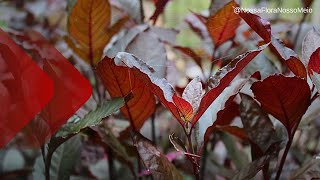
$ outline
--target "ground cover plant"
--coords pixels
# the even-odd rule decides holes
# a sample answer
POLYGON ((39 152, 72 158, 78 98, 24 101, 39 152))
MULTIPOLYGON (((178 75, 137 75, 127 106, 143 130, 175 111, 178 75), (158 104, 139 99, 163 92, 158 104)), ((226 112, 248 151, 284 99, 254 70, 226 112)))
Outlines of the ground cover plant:
MULTIPOLYGON (((54 63, 47 65, 46 61, 53 62, 62 58, 54 47, 91 83, 92 95, 82 107, 63 124, 54 124, 47 119, 59 116, 59 112, 73 104, 63 104, 61 99, 54 102, 43 110, 4 147, 0 151, 0 179, 193 179, 320 179, 319 145, 320 89, 320 50, 319 13, 315 9, 320 6, 319 1, 305 0, 284 1, 262 0, 241 1, 225 0, 197 1, 167 0, 2 0, 0 6, 0 39, 6 39, 8 34, 48 74, 56 77, 55 82, 59 84, 64 77, 54 63), (291 8, 297 11, 287 13, 236 11, 240 8, 263 9, 291 8)), ((0 43, 0 58, 9 58, 22 56, 9 45, 0 43)), ((66 89, 66 94, 76 94, 82 87, 76 86, 74 80, 70 79, 56 88, 66 89)), ((8 88, 6 68, 0 64, 0 89, 8 88)), ((3 111, 7 108, 4 99, 0 106, 3 111)))

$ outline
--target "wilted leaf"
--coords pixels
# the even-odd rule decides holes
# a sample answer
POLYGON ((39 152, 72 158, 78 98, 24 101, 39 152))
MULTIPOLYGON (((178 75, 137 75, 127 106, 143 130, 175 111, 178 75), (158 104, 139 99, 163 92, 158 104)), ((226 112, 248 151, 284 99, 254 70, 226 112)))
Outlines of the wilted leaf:
POLYGON ((273 139, 276 133, 272 123, 267 114, 262 110, 257 102, 251 97, 245 94, 241 94, 241 101, 240 108, 242 124, 250 139, 256 144, 265 152, 273 142, 274 139, 273 139))
MULTIPOLYGON (((50 180, 68 180, 74 168, 74 166, 77 162, 79 157, 80 157, 80 147, 81 145, 80 136, 77 135, 68 140, 58 147, 53 154, 51 161, 50 172, 50 180)), ((46 179, 44 173, 45 168, 44 165, 43 159, 40 155, 37 159, 34 166, 33 178, 36 179, 46 179)))
POLYGON ((316 87, 319 93, 320 91, 320 59, 320 48, 319 48, 314 52, 313 52, 310 58, 310 60, 308 64, 308 73, 313 83, 316 87))
POLYGON ((115 99, 108 101, 105 102, 94 110, 89 112, 85 117, 75 122, 72 122, 68 123, 59 130, 56 135, 57 136, 65 137, 71 134, 75 134, 79 132, 82 129, 89 127, 98 125, 102 120, 104 118, 108 116, 114 112, 120 109, 125 103, 123 98, 115 98, 115 99))
POLYGON ((104 85, 112 97, 125 97, 132 92, 133 97, 130 101, 125 103, 125 106, 121 108, 121 111, 132 124, 133 128, 137 130, 140 129, 147 118, 151 116, 154 111, 155 107, 155 100, 154 96, 150 90, 148 89, 147 85, 142 82, 135 74, 136 70, 125 67, 117 66, 114 64, 114 60, 106 57, 97 65, 96 71, 101 78, 104 85))
POLYGON ((140 156, 146 167, 146 168, 152 172, 152 176, 156 179, 163 180, 169 180, 173 179, 178 180, 182 180, 182 177, 180 173, 171 162, 167 159, 165 155, 164 155, 152 145, 152 142, 151 142, 140 134, 135 134, 134 137, 134 143, 137 148, 138 151, 140 156))
POLYGON ((302 59, 301 59, 305 66, 307 67, 311 56, 313 52, 317 50, 320 46, 320 32, 315 28, 314 28, 308 32, 304 38, 303 42, 302 43, 302 59))
POLYGON ((278 56, 285 62, 291 71, 296 75, 302 78, 306 78, 306 71, 304 66, 299 59, 298 55, 291 49, 287 47, 278 39, 272 36, 271 31, 271 27, 269 22, 254 14, 252 14, 248 12, 240 12, 239 14, 246 23, 263 39, 265 43, 270 43, 271 49, 273 49, 278 56))
POLYGON ((274 75, 269 77, 262 81, 255 82, 251 87, 256 99, 260 102, 263 110, 269 113, 279 120, 286 128, 289 136, 293 136, 292 131, 296 127, 297 127, 302 117, 308 108, 310 104, 310 99, 311 93, 308 84, 305 80, 295 77, 286 77, 282 75, 274 75))
POLYGON ((111 22, 111 8, 108 0, 78 0, 71 10, 68 21, 68 31, 70 35, 73 39, 66 37, 66 41, 73 50, 78 55, 87 62, 91 64, 92 66, 99 62, 102 56, 103 49, 110 40, 115 33, 117 33, 126 21, 126 18, 121 19, 114 25, 110 28, 111 22))
POLYGON ((238 5, 233 1, 231 1, 231 2, 227 4, 222 8, 215 14, 214 15, 209 17, 207 22, 206 25, 209 32, 216 48, 218 48, 221 44, 234 37, 236 29, 238 28, 241 19, 239 17, 235 12, 234 14, 234 7, 238 7, 238 5))

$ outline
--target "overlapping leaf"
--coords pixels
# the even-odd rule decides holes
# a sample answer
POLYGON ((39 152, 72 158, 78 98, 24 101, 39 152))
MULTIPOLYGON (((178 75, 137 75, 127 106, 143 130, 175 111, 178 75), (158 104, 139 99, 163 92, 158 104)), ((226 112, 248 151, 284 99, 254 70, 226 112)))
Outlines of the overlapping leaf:
POLYGON ((282 75, 274 75, 269 77, 262 81, 255 82, 251 88, 256 98, 261 104, 262 109, 269 113, 279 120, 286 128, 289 136, 292 136, 294 132, 292 132, 298 125, 302 117, 308 108, 310 104, 310 99, 311 93, 308 85, 306 81, 297 77, 286 77, 282 75))
POLYGON ((303 64, 299 59, 298 55, 291 49, 287 47, 278 39, 272 36, 271 31, 271 27, 269 22, 254 14, 252 14, 248 12, 240 12, 239 15, 266 43, 270 43, 270 46, 282 60, 284 60, 287 65, 292 72, 296 75, 302 78, 306 78, 306 70, 303 64))
POLYGON ((155 179, 164 180, 170 179, 181 180, 183 179, 180 173, 172 163, 167 159, 165 155, 164 155, 152 145, 152 142, 151 142, 140 134, 135 134, 134 141, 134 145, 135 145, 142 160, 145 165, 152 173, 152 175, 155 179))
POLYGON ((250 139, 256 144, 265 152, 273 142, 275 140, 274 138, 276 133, 272 123, 267 114, 263 111, 259 105, 254 99, 249 96, 245 94, 241 94, 241 102, 240 107, 241 117, 242 123, 250 139))
POLYGON ((147 85, 142 82, 139 78, 134 75, 136 70, 125 67, 116 66, 113 59, 106 57, 98 64, 96 71, 101 78, 104 85, 112 97, 125 97, 132 92, 133 97, 130 101, 125 103, 125 106, 121 108, 121 111, 132 124, 133 128, 137 130, 140 129, 147 118, 154 112, 155 106, 155 100, 154 96, 150 90, 148 89, 147 85))
POLYGON ((210 79, 212 86, 210 91, 204 95, 199 106, 198 112, 194 117, 192 123, 193 126, 207 109, 211 104, 222 92, 230 83, 241 71, 244 67, 260 53, 267 45, 264 45, 258 48, 259 49, 249 51, 237 57, 231 62, 227 65, 221 69, 212 77, 210 79))
POLYGON ((308 32, 304 38, 303 42, 302 43, 302 59, 301 59, 305 66, 307 67, 311 56, 313 52, 317 50, 320 46, 320 32, 315 28, 312 29, 312 30, 308 32))
MULTIPOLYGON (((115 60, 116 65, 126 66, 130 68, 134 68, 139 71, 133 71, 135 76, 139 78, 144 82, 166 107, 170 110, 177 120, 182 124, 185 122, 181 117, 187 117, 186 112, 190 111, 186 109, 182 111, 180 108, 189 105, 179 106, 178 108, 173 99, 176 94, 171 86, 167 80, 157 78, 154 74, 154 70, 145 63, 139 59, 132 55, 127 53, 118 53, 118 54, 115 60)), ((213 86, 211 90, 206 94, 202 98, 198 108, 198 112, 193 112, 194 115, 191 122, 193 127, 198 120, 212 103, 230 83, 245 66, 258 54, 267 46, 265 45, 260 47, 256 50, 249 51, 244 54, 239 56, 235 59, 228 65, 220 70, 211 80, 213 82, 213 86)))
POLYGON ((70 134, 74 134, 78 133, 81 129, 88 127, 97 125, 100 123, 102 119, 121 108, 124 104, 125 103, 123 98, 116 98, 112 100, 104 102, 101 106, 98 107, 94 110, 90 112, 83 118, 75 122, 69 122, 58 131, 56 136, 58 136, 65 137, 70 134))
POLYGON ((308 73, 312 81, 316 88, 317 88, 318 92, 320 92, 320 48, 319 48, 314 52, 313 52, 310 58, 310 60, 308 64, 308 73))
POLYGON ((91 64, 92 66, 99 62, 102 56, 103 49, 115 33, 117 33, 126 21, 126 18, 121 19, 114 25, 110 28, 111 22, 111 8, 108 0, 78 0, 71 10, 68 21, 68 30, 69 34, 73 39, 66 37, 66 41, 71 48, 72 48, 74 52, 87 62, 91 64))
POLYGON ((216 48, 220 46, 220 45, 233 37, 234 37, 236 29, 238 28, 241 19, 239 17, 235 12, 234 14, 234 8, 238 6, 234 1, 231 1, 231 2, 227 4, 222 8, 215 14, 214 15, 209 17, 207 22, 206 25, 209 32, 216 48))

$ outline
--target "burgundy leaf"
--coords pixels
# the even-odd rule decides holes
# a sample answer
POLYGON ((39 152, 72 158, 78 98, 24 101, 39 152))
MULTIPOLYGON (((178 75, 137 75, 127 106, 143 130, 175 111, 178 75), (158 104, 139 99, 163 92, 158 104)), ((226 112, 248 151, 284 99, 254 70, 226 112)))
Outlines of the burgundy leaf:
POLYGON ((271 27, 269 22, 254 14, 252 14, 248 12, 240 12, 239 14, 246 23, 263 39, 265 43, 270 43, 271 49, 273 49, 280 58, 281 59, 285 62, 291 71, 296 75, 302 78, 306 78, 306 72, 305 68, 303 64, 299 59, 298 55, 291 49, 287 47, 279 40, 273 37, 271 33, 271 27))
POLYGON ((154 2, 156 3, 155 4, 156 8, 153 14, 150 18, 150 20, 153 20, 153 24, 155 24, 160 14, 163 13, 165 7, 169 1, 170 0, 158 0, 154 2))
POLYGON ((259 36, 267 43, 269 43, 271 40, 271 27, 269 22, 263 19, 257 15, 246 12, 240 12, 239 15, 259 36))
POLYGON ((298 125, 302 117, 308 108, 310 104, 310 99, 311 93, 307 82, 304 80, 297 77, 286 77, 282 75, 274 75, 269 77, 262 81, 255 82, 251 88, 254 94, 256 99, 260 102, 263 110, 269 113, 279 120, 286 128, 289 136, 292 136, 294 132, 292 132, 298 125))

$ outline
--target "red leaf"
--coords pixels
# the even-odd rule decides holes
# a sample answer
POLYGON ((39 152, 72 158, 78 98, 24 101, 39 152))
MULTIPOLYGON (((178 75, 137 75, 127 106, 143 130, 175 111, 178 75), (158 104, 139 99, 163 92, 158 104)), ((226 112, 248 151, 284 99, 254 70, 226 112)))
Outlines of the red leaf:
POLYGON ((320 71, 320 48, 319 48, 314 52, 313 52, 310 58, 308 65, 308 73, 312 81, 316 88, 317 88, 318 92, 320 92, 320 75, 319 77, 320 71))
POLYGON ((172 87, 166 79, 159 79, 155 74, 153 69, 144 62, 133 55, 128 53, 127 53, 122 52, 118 53, 115 59, 115 64, 118 66, 130 67, 129 68, 134 70, 132 75, 138 78, 143 83, 157 96, 161 103, 171 111, 174 116, 179 122, 182 126, 185 122, 182 120, 177 107, 174 103, 173 100, 173 96, 175 96, 175 92, 172 87))
MULTIPOLYGON (((160 79, 155 76, 152 68, 142 61, 134 56, 130 54, 121 52, 117 56, 115 60, 116 64, 119 65, 125 66, 139 70, 140 71, 134 71, 136 77, 143 81, 160 100, 164 106, 168 108, 179 122, 182 126, 184 122, 180 115, 182 107, 188 107, 185 103, 179 107, 175 104, 173 99, 176 95, 171 85, 164 79, 160 79)), ((235 59, 228 65, 221 69, 211 80, 215 86, 202 98, 199 106, 198 111, 193 113, 192 128, 198 120, 212 103, 230 83, 245 66, 258 54, 267 46, 265 45, 260 47, 256 50, 249 51, 244 54, 239 56, 235 59)), ((184 109, 183 112, 189 112, 189 109, 184 109)))
POLYGON ((216 48, 220 46, 220 45, 233 37, 234 37, 236 29, 238 28, 241 19, 239 17, 235 12, 234 14, 234 7, 235 7, 239 6, 233 1, 232 1, 226 5, 222 8, 215 14, 214 15, 209 17, 207 22, 206 25, 209 32, 216 48))
POLYGON ((320 47, 318 48, 314 51, 310 57, 310 59, 308 65, 308 72, 310 76, 314 74, 315 73, 320 74, 320 47))
POLYGON ((304 64, 301 62, 297 54, 291 49, 287 47, 279 40, 272 37, 271 45, 271 49, 275 51, 278 56, 280 56, 280 59, 284 60, 287 65, 292 72, 296 75, 302 78, 306 78, 307 74, 304 64))
POLYGON ((156 8, 153 14, 150 18, 150 20, 153 20, 153 24, 155 24, 160 14, 163 13, 165 7, 169 1, 170 0, 158 0, 154 2, 156 3, 155 4, 156 8))
POLYGON ((272 36, 271 31, 271 27, 269 22, 254 14, 244 12, 240 12, 239 14, 250 27, 266 42, 264 43, 269 43, 271 42, 270 46, 276 53, 287 65, 292 72, 296 75, 302 78, 306 78, 306 70, 303 64, 299 59, 298 55, 291 49, 287 47, 279 40, 272 36))
POLYGON ((241 71, 244 67, 260 53, 267 45, 264 45, 255 50, 249 51, 237 57, 230 63, 226 66, 219 70, 214 76, 210 78, 210 80, 215 87, 214 87, 206 94, 204 96, 201 101, 197 114, 194 117, 192 121, 192 126, 196 125, 195 124, 211 104, 221 93, 230 83, 241 71))
POLYGON ((180 116, 181 118, 184 122, 188 122, 192 119, 193 115, 193 109, 190 103, 182 98, 178 96, 175 93, 173 96, 173 101, 177 108, 180 116))
POLYGON ((147 119, 154 112, 155 108, 155 99, 152 93, 148 88, 147 85, 140 81, 135 75, 136 70, 125 67, 116 66, 114 63, 114 60, 106 57, 100 62, 99 62, 96 70, 98 74, 101 78, 104 85, 112 97, 124 97, 130 93, 132 93, 133 97, 125 106, 121 108, 121 111, 125 116, 128 119, 132 122, 132 125, 135 130, 139 130, 147 119))
POLYGON ((239 106, 233 101, 236 95, 236 94, 232 96, 226 101, 224 108, 220 110, 217 114, 217 117, 214 123, 209 127, 207 129, 204 136, 204 144, 209 140, 209 136, 214 132, 216 127, 219 126, 225 126, 230 124, 230 123, 234 118, 235 117, 239 115, 239 106))
POLYGON ((271 40, 271 27, 269 22, 263 19, 257 15, 249 13, 244 12, 240 12, 239 15, 259 36, 267 43, 269 43, 271 40))
POLYGON ((282 75, 274 75, 269 77, 262 81, 256 82, 253 84, 251 88, 256 98, 261 104, 262 109, 269 113, 279 120, 286 128, 288 132, 289 136, 291 136, 293 132, 292 132, 299 123, 303 115, 309 107, 310 103, 310 99, 311 93, 308 84, 305 80, 295 77, 286 77, 282 75))

